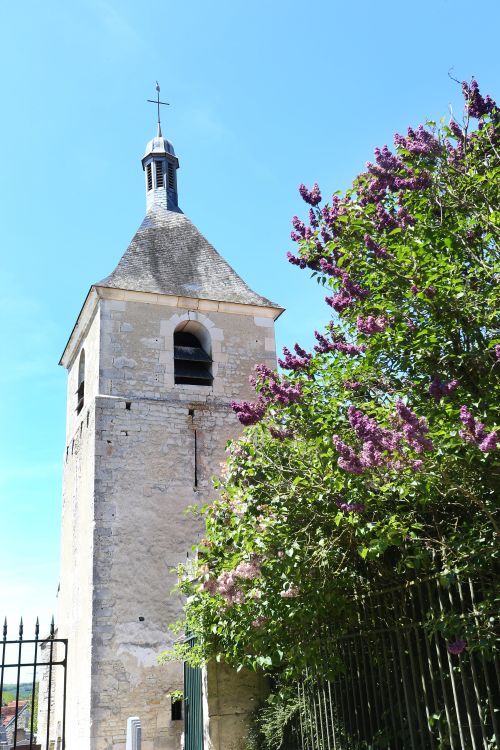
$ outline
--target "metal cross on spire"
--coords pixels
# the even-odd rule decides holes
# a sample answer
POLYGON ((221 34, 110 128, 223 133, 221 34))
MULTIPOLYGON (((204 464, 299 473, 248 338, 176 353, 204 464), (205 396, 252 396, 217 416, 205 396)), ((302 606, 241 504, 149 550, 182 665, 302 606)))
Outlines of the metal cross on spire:
POLYGON ((148 102, 157 104, 157 138, 162 136, 161 128, 160 115, 160 105, 169 105, 169 103, 160 101, 160 86, 157 80, 156 83, 157 100, 147 100, 148 102))

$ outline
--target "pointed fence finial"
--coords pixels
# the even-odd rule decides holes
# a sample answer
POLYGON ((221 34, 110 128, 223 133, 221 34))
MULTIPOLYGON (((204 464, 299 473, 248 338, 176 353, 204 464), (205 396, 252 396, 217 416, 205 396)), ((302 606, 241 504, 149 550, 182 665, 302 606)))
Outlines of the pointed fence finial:
POLYGON ((157 100, 147 100, 148 102, 157 104, 157 137, 162 137, 161 127, 160 114, 160 105, 164 105, 169 106, 169 103, 160 101, 160 86, 157 80, 155 89, 157 93, 157 100))
POLYGON ((55 633, 54 616, 52 616, 52 618, 50 628, 50 638, 54 638, 55 633))
POLYGON ((21 616, 20 620, 19 629, 19 640, 22 640, 23 636, 23 629, 24 631, 23 620, 21 616))
POLYGON ((5 640, 7 636, 7 619, 5 616, 4 620, 3 629, 3 639, 5 640))
POLYGON ((39 619, 37 616, 36 620, 35 629, 35 640, 38 640, 39 634, 39 619))

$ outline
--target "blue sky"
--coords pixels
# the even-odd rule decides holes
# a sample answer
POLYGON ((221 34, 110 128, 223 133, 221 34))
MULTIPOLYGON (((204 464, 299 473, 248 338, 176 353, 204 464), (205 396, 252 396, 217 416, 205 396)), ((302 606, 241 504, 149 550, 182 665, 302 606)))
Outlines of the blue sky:
POLYGON ((31 621, 37 612, 45 624, 55 607, 58 571, 61 474, 65 424, 65 371, 56 365, 89 286, 111 272, 144 215, 145 197, 140 159, 146 141, 154 134, 155 110, 145 99, 153 98, 155 78, 161 82, 163 99, 172 103, 163 116, 164 132, 173 142, 180 160, 179 190, 182 209, 254 289, 288 308, 278 326, 278 344, 309 343, 313 331, 328 315, 317 285, 283 259, 289 248, 290 216, 305 211, 297 193, 297 184, 318 181, 325 195, 349 185, 377 145, 390 143, 394 132, 449 113, 450 104, 459 116, 462 108, 458 87, 447 77, 450 69, 458 79, 476 76, 484 93, 500 99, 498 39, 500 8, 498 1, 422 0, 418 3, 320 0, 314 3, 285 0, 159 2, 128 0, 29 1, 3 4, 0 36, 3 112, 0 122, 0 210, 1 240, 0 333, 2 344, 0 434, 0 535, 1 542, 0 613, 31 621))

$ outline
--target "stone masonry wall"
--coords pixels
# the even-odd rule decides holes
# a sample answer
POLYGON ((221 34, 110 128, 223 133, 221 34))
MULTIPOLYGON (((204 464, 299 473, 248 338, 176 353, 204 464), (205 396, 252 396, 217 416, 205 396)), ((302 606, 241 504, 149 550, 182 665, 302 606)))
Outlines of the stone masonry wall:
POLYGON ((78 423, 70 441, 65 475, 63 531, 63 564, 66 568, 61 581, 60 635, 70 637, 70 667, 68 671, 68 699, 67 746, 77 750, 124 750, 127 717, 138 715, 142 723, 143 750, 180 749, 182 722, 171 720, 169 690, 182 688, 182 674, 178 664, 157 665, 156 656, 170 645, 167 626, 181 615, 181 599, 170 593, 177 577, 170 570, 184 559, 201 532, 200 520, 184 512, 189 505, 206 502, 214 498, 210 477, 218 472, 227 440, 239 434, 240 426, 230 407, 230 400, 254 397, 248 378, 257 361, 275 365, 273 320, 268 310, 259 315, 206 310, 198 311, 126 299, 100 299, 99 336, 91 328, 84 344, 90 373, 98 367, 99 377, 93 405, 85 403, 82 428, 78 423), (173 362, 173 331, 185 320, 194 321, 208 330, 213 361, 214 387, 174 385, 173 362), (91 341, 100 341, 98 354, 91 341))
MULTIPOLYGON (((67 747, 89 748, 90 736, 90 678, 91 656, 93 578, 94 481, 95 463, 95 402, 87 402, 79 417, 78 424, 67 446, 64 459, 60 586, 58 598, 58 636, 69 639, 67 675, 69 688, 67 704, 67 747)), ((62 672, 55 669, 57 718, 53 726, 62 721, 62 672)))

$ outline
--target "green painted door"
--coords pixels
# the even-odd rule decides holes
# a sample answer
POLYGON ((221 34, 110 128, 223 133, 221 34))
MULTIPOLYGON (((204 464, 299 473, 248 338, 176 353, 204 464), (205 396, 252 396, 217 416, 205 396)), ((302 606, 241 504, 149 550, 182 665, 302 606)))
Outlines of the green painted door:
MULTIPOLYGON (((184 662, 184 703, 185 729, 184 750, 203 750, 203 719, 202 696, 202 674, 201 669, 192 667, 184 662)), ((187 642, 194 645, 194 638, 188 637, 187 642)))

